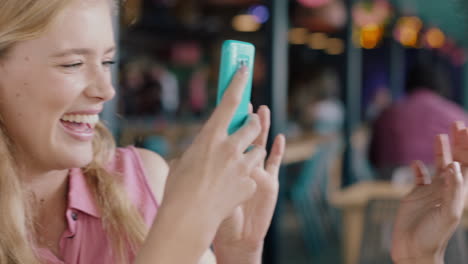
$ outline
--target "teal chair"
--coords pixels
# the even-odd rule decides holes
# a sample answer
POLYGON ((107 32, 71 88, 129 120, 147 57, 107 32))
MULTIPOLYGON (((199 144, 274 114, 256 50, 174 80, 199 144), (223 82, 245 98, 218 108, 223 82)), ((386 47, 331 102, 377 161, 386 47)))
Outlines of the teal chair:
POLYGON ((145 137, 142 143, 142 147, 155 152, 159 154, 164 157, 165 156, 167 156, 170 152, 170 146, 166 138, 165 138, 161 136, 154 135, 150 135, 152 136, 145 137))
POLYGON ((293 185, 291 191, 291 198, 294 210, 299 219, 300 229, 306 245, 309 256, 314 259, 317 263, 338 263, 340 258, 339 249, 340 219, 338 211, 329 205, 328 198, 328 188, 331 162, 338 156, 341 143, 336 141, 321 144, 317 147, 317 151, 309 160, 305 161, 297 179, 293 185), (326 257, 325 262, 317 262, 317 259, 326 257))

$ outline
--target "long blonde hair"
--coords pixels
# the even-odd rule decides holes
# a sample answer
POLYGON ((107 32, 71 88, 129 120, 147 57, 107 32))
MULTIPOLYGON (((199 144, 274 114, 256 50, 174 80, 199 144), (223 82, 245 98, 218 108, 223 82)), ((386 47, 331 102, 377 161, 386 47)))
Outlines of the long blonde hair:
MULTIPOLYGON (((92 192, 101 212, 103 225, 112 242, 115 260, 121 262, 128 262, 130 254, 134 254, 143 242, 147 232, 147 228, 138 210, 132 205, 119 181, 119 177, 104 169, 115 153, 115 143, 112 136, 101 122, 96 126, 96 133, 93 143, 94 158, 92 162, 83 169, 88 185, 92 192), (130 247, 131 252, 127 252, 130 247)), ((31 202, 23 191, 22 185, 13 156, 14 145, 3 124, 0 113, 0 236, 0 263, 22 264, 27 263, 42 263, 35 253, 36 242, 34 237, 35 233, 32 214, 28 213, 31 202)), ((18 42, 36 38, 46 31, 51 22, 67 5, 76 0, 0 0, 0 60, 7 55, 10 49, 18 42)))

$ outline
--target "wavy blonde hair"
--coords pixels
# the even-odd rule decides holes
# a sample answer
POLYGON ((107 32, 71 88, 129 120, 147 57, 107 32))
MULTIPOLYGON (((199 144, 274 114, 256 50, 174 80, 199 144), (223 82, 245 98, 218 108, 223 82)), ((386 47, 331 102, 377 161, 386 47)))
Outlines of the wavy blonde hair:
MULTIPOLYGON (((103 225, 112 242, 115 260, 126 263, 142 244, 147 232, 147 228, 141 215, 130 201, 117 177, 103 168, 115 154, 115 143, 112 136, 101 122, 96 126, 96 134, 93 140, 94 157, 92 162, 83 169, 88 185, 92 192, 101 212, 103 225), (130 247, 131 252, 127 252, 130 247)), ((16 168, 13 152, 15 147, 3 124, 0 113, 0 242, 0 263, 18 264, 29 263, 42 263, 35 253, 36 243, 32 213, 28 213, 32 202, 23 191, 22 184, 16 168)), ((11 48, 18 42, 36 38, 46 31, 49 25, 62 10, 74 0, 0 0, 0 60, 6 56, 11 48)))

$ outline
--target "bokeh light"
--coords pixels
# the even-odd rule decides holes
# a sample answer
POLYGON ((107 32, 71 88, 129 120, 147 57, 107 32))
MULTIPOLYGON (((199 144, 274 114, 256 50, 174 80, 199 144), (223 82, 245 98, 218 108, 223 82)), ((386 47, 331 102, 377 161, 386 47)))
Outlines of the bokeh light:
POLYGON ((394 33, 395 38, 403 45, 407 47, 418 47, 419 35, 422 28, 423 24, 420 18, 412 16, 413 17, 403 17, 399 19, 396 25, 394 33))
POLYGON ((291 28, 289 32, 289 42, 294 45, 302 45, 306 43, 307 41, 308 34, 308 30, 305 28, 291 28))
POLYGON ((344 41, 338 38, 329 38, 327 42, 327 46, 325 50, 326 53, 330 55, 339 55, 343 53, 344 53, 345 49, 344 41))
POLYGON ((255 5, 251 7, 250 7, 247 12, 250 15, 254 16, 254 17, 257 21, 257 22, 262 24, 268 21, 270 14, 269 9, 264 5, 255 5))
POLYGON ((426 44, 431 48, 432 48, 436 49, 441 48, 444 46, 446 38, 445 35, 440 29, 436 28, 431 28, 427 30, 425 37, 426 44))
POLYGON ((329 3, 331 1, 329 0, 298 0, 299 3, 304 6, 307 7, 311 8, 315 8, 320 7, 329 3))
POLYGON ((313 33, 309 34, 307 41, 308 46, 312 49, 319 50, 325 49, 327 47, 327 43, 328 39, 327 35, 323 33, 313 33))
POLYGON ((383 27, 376 24, 369 24, 361 28, 360 35, 360 44, 363 48, 367 49, 371 49, 376 48, 383 36, 383 27))
POLYGON ((259 30, 261 26, 261 24, 257 22, 256 18, 252 15, 244 14, 240 15, 236 15, 233 19, 232 22, 232 26, 236 31, 245 32, 254 32, 259 30))

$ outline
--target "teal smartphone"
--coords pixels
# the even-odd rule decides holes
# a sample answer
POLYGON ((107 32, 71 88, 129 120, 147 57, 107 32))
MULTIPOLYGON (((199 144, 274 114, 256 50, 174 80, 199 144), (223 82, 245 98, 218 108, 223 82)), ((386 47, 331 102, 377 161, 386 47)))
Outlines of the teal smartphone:
POLYGON ((249 114, 248 109, 251 98, 252 82, 255 52, 255 46, 251 43, 233 40, 225 40, 222 45, 217 96, 217 104, 219 104, 234 75, 242 65, 247 65, 249 72, 248 80, 244 90, 241 102, 228 128, 228 133, 231 134, 235 132, 245 124, 249 114))

